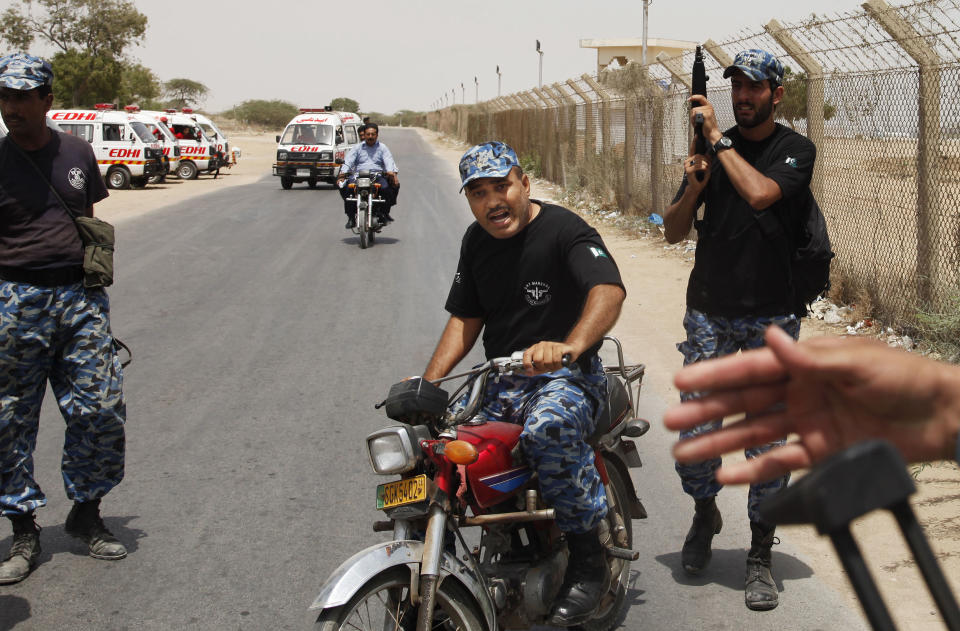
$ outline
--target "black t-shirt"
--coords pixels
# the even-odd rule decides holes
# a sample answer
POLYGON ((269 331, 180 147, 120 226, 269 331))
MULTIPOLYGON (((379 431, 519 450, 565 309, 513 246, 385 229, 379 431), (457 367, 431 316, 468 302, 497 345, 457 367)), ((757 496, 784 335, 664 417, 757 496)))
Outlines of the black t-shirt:
MULTIPOLYGON (((47 183, 23 157, 8 136, 0 140, 0 266, 33 269, 45 269, 81 265, 83 261, 83 247, 74 221, 51 191, 47 183)), ((24 152, 75 213, 83 216, 87 208, 108 196, 92 147, 85 140, 51 130, 52 140, 40 150, 24 152)))
MULTIPOLYGON (((705 205, 703 219, 693 222, 698 234, 695 262, 687 287, 687 306, 712 315, 731 317, 776 315, 792 313, 795 307, 789 273, 790 252, 783 249, 794 241, 800 224, 801 210, 810 200, 809 186, 816 154, 816 147, 810 140, 778 123, 772 135, 757 143, 744 139, 736 127, 725 132, 734 142, 734 149, 752 166, 779 185, 782 198, 763 211, 757 212, 738 194, 718 159, 714 159, 710 179, 700 199, 705 205), (787 233, 788 240, 770 238, 770 231, 779 229, 787 233)), ((674 201, 680 198, 687 184, 685 177, 674 201)))
MULTIPOLYGON (((518 235, 505 239, 495 239, 476 222, 469 226, 463 238, 459 264, 445 307, 455 317, 482 318, 484 322, 483 342, 487 358, 507 356, 540 341, 563 341, 579 319, 588 291, 596 285, 607 284, 623 286, 618 269, 598 233, 577 215, 562 207, 541 203, 541 211, 518 235)), ((596 351, 595 347, 582 355, 586 358, 596 351)))

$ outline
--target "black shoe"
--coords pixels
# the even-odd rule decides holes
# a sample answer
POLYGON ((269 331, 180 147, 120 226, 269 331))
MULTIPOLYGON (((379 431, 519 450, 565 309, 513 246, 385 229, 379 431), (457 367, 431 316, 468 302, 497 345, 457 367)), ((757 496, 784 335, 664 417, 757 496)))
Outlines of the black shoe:
POLYGON ((390 215, 389 213, 383 215, 383 219, 384 219, 386 223, 390 223, 394 221, 394 220, 390 215))
POLYGON ((41 552, 39 539, 40 527, 36 525, 32 513, 10 518, 13 523, 13 542, 7 556, 0 565, 0 584, 11 584, 21 581, 26 578, 35 566, 41 552))
POLYGON ((609 591, 611 583, 610 569, 603 546, 600 544, 597 527, 591 531, 582 534, 566 533, 570 554, 563 583, 557 595, 548 623, 556 626, 567 627, 581 624, 591 619, 599 610, 601 597, 609 591))
POLYGON ((697 575, 708 565, 712 555, 711 545, 713 536, 721 531, 722 525, 722 518, 716 505, 714 497, 695 500, 695 514, 681 551, 681 560, 683 568, 688 574, 697 575))
POLYGON ((347 220, 345 227, 345 229, 352 229, 356 227, 356 222, 355 218, 351 217, 347 220))
POLYGON ((99 513, 100 499, 83 502, 78 502, 74 504, 65 522, 65 531, 69 534, 84 541, 88 546, 89 555, 94 558, 105 560, 118 560, 127 557, 127 549, 113 535, 106 527, 99 513))
POLYGON ((752 541, 746 564, 745 591, 745 604, 749 609, 757 611, 764 611, 776 608, 779 603, 778 590, 771 572, 771 546, 780 541, 774 537, 775 527, 769 526, 755 522, 751 522, 752 541))

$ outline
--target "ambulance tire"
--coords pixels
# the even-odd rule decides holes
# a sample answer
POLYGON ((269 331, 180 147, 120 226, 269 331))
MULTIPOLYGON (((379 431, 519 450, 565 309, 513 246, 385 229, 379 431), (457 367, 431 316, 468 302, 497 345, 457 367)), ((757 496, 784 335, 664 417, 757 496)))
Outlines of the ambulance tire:
POLYGON ((314 189, 315 189, 317 185, 317 180, 314 178, 312 178, 307 181, 309 188, 314 189))
POLYGON ((181 161, 177 169, 177 174, 180 180, 192 180, 197 178, 198 174, 198 167, 191 161, 181 161))
POLYGON ((292 188, 293 182, 293 178, 285 177, 281 176, 281 185, 284 190, 288 190, 292 188))
POLYGON ((118 190, 129 189, 131 184, 131 177, 129 172, 125 167, 119 166, 115 166, 110 169, 106 176, 107 184, 109 188, 118 190))

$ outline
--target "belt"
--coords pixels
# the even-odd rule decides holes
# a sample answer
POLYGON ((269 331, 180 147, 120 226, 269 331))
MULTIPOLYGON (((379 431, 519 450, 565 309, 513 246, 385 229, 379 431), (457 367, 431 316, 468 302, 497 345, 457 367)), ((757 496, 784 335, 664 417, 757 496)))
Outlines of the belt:
POLYGON ((37 286, 52 287, 73 284, 83 280, 84 274, 82 267, 77 266, 42 269, 32 269, 0 266, 0 280, 17 283, 29 284, 37 286))

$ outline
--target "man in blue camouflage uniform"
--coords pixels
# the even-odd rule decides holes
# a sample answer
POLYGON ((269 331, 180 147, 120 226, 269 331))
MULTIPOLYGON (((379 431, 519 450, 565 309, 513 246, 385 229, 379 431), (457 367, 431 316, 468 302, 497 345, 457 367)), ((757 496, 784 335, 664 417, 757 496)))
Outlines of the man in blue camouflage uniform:
MULTIPOLYGON (((685 178, 674 200, 664 215, 665 236, 671 244, 685 238, 693 226, 698 235, 695 263, 687 288, 687 310, 683 321, 688 338, 678 345, 685 365, 762 346, 764 330, 776 324, 796 339, 806 307, 796 302, 788 264, 792 253, 784 249, 784 240, 767 238, 772 231, 789 236, 787 242, 795 241, 801 217, 812 197, 809 188, 816 153, 813 142, 774 121, 774 109, 783 97, 783 65, 770 53, 757 49, 740 52, 722 76, 730 78, 736 126, 722 132, 710 102, 703 96, 691 96, 691 123, 698 114, 703 115, 703 133, 709 155, 690 155, 684 162, 685 178), (699 206, 704 205, 703 218, 696 218, 699 206)), ((712 537, 723 527, 715 497, 721 488, 714 475, 721 462, 717 459, 676 465, 684 491, 695 499, 695 516, 682 548, 681 559, 685 572, 699 575, 710 561, 712 537)), ((774 526, 762 522, 757 511, 758 503, 787 486, 789 474, 768 482, 751 485, 747 509, 752 535, 745 580, 745 604, 756 611, 776 608, 780 598, 771 571, 771 548, 774 542, 774 526)), ((717 430, 722 420, 715 420, 682 433, 681 439, 717 430)), ((747 458, 763 455, 781 441, 746 450, 747 458)))
POLYGON ((530 181, 520 168, 514 150, 500 142, 488 142, 470 148, 460 160, 460 175, 467 199, 476 220, 464 234, 458 267, 445 307, 451 315, 423 378, 434 380, 447 375, 473 347, 481 332, 487 358, 507 356, 523 348, 524 375, 506 376, 489 385, 480 414, 484 418, 523 424, 520 442, 524 455, 537 473, 543 498, 555 509, 558 527, 565 533, 570 551, 567 573, 549 620, 560 627, 580 624, 594 615, 610 582, 609 569, 598 535, 599 524, 607 512, 604 488, 594 464, 594 452, 585 442, 595 428, 595 413, 606 392, 605 376, 597 353, 603 336, 617 320, 625 295, 618 269, 595 230, 568 209, 530 199, 530 181), (567 368, 562 365, 565 354, 571 358, 567 368))
POLYGON ((68 498, 74 502, 64 530, 86 542, 91 557, 114 560, 126 557, 126 549, 105 527, 99 513, 100 499, 123 479, 125 405, 122 392, 122 374, 110 330, 108 297, 102 289, 86 289, 82 283, 83 247, 75 224, 60 200, 78 214, 93 216, 93 204, 108 196, 93 151, 84 140, 47 129, 45 116, 52 103, 52 72, 48 62, 23 53, 0 58, 0 111, 10 135, 0 141, 0 513, 12 520, 14 536, 10 552, 0 567, 0 585, 24 580, 40 557, 39 528, 34 519, 34 511, 48 502, 33 477, 33 457, 42 399, 49 380, 66 424, 61 470, 68 498))

